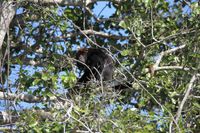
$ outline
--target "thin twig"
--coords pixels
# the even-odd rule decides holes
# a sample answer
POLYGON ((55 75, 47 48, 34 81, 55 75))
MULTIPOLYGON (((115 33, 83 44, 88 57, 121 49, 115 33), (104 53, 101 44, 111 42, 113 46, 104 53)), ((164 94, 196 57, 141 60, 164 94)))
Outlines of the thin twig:
POLYGON ((186 45, 182 45, 177 47, 161 52, 160 55, 159 54, 158 58, 156 62, 153 66, 153 69, 154 71, 157 70, 160 63, 163 57, 163 56, 176 51, 180 49, 182 49, 186 47, 186 45))
MULTIPOLYGON (((190 93, 193 88, 194 81, 195 81, 197 77, 196 73, 195 75, 193 75, 189 83, 188 88, 182 101, 179 106, 177 113, 176 112, 176 117, 174 122, 177 123, 178 123, 179 119, 181 115, 181 113, 183 109, 183 107, 185 103, 188 98, 190 93)), ((172 133, 172 127, 173 121, 171 121, 170 125, 169 132, 172 133)))
POLYGON ((193 76, 190 81, 188 87, 188 88, 182 101, 179 107, 176 115, 176 119, 175 119, 178 124, 178 121, 180 117, 181 113, 183 109, 183 107, 190 93, 193 88, 194 81, 196 80, 196 75, 193 75, 193 76))
POLYGON ((166 40, 172 39, 180 35, 183 35, 193 33, 198 31, 196 30, 189 30, 188 32, 188 30, 184 32, 183 31, 181 32, 170 35, 160 40, 157 40, 157 41, 147 45, 144 47, 147 48, 153 46, 166 40))
POLYGON ((192 69, 182 66, 163 66, 161 67, 157 67, 156 66, 155 71, 164 70, 181 70, 188 71, 192 69))

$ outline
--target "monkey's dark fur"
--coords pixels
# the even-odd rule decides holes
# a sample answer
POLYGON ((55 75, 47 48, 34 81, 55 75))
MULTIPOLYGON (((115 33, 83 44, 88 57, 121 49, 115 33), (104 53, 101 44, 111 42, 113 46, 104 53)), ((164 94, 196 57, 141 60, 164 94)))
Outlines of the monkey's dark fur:
POLYGON ((82 48, 80 49, 79 49, 76 55, 77 63, 77 67, 84 72, 84 73, 80 79, 79 78, 78 82, 85 83, 88 81, 89 81, 92 79, 107 81, 112 79, 113 72, 114 70, 114 62, 111 56, 109 56, 105 50, 98 48, 82 48))

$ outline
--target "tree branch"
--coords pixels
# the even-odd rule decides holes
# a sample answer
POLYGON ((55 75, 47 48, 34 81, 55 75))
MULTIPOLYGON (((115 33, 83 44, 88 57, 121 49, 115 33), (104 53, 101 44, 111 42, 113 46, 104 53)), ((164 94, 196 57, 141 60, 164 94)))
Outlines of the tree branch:
MULTIPOLYGON (((175 123, 178 123, 180 117, 183 109, 183 107, 185 103, 188 98, 190 93, 193 88, 194 81, 196 80, 198 75, 196 74, 194 75, 193 75, 189 83, 188 88, 185 94, 183 99, 180 104, 178 110, 176 114, 175 123)), ((169 130, 171 130, 169 132, 171 133, 172 131, 172 127, 173 121, 171 121, 169 130)))
POLYGON ((188 88, 182 101, 180 105, 176 114, 176 119, 175 120, 177 124, 178 122, 178 121, 181 115, 181 113, 183 109, 183 107, 190 93, 193 88, 194 81, 196 80, 197 76, 195 75, 194 74, 190 81, 188 87, 188 88))
MULTIPOLYGON (((88 5, 99 1, 103 1, 101 0, 73 0, 75 1, 71 0, 28 0, 26 1, 34 3, 49 4, 54 4, 56 3, 60 5, 76 6, 84 6, 84 4, 88 5)), ((102 0, 105 1, 109 1, 115 3, 119 3, 123 0, 102 0)))
POLYGON ((107 38, 120 39, 128 39, 128 37, 121 36, 113 35, 106 33, 96 31, 92 30, 84 30, 81 32, 83 32, 88 35, 88 34, 91 35, 95 35, 107 38))
POLYGON ((75 36, 84 34, 84 36, 87 35, 94 35, 106 38, 115 39, 125 39, 123 40, 128 39, 130 39, 129 36, 120 36, 106 33, 102 32, 96 31, 90 29, 88 30, 82 30, 81 33, 68 33, 67 36, 62 36, 57 38, 57 39, 70 38, 77 37, 75 36))
POLYGON ((181 66, 167 66, 159 67, 159 65, 163 57, 163 56, 176 51, 180 49, 182 49, 186 47, 186 45, 182 45, 177 47, 161 52, 156 61, 156 63, 151 66, 150 69, 151 74, 155 74, 153 73, 157 70, 170 69, 178 69, 187 70, 188 72, 188 68, 185 68, 181 66))
MULTIPOLYGON (((16 112, 10 111, 0 111, 0 123, 3 124, 11 124, 15 125, 15 121, 16 123, 19 119, 19 116, 16 112)), ((25 113, 29 113, 29 115, 31 111, 32 114, 37 114, 38 117, 39 115, 40 119, 48 119, 53 120, 54 116, 55 117, 51 112, 45 111, 41 109, 37 110, 33 109, 34 110, 26 110, 20 111, 18 112, 25 113)))
POLYGON ((161 67, 156 67, 155 71, 164 70, 171 70, 175 69, 176 70, 181 70, 188 71, 191 69, 186 67, 180 66, 163 66, 161 67))
POLYGON ((158 40, 157 41, 147 45, 144 47, 147 48, 153 46, 166 40, 172 39, 178 37, 176 36, 184 35, 192 33, 198 32, 198 30, 188 30, 190 31, 186 31, 173 34, 166 37, 164 39, 158 40))
POLYGON ((57 98, 55 97, 50 97, 50 99, 42 98, 44 97, 39 97, 27 94, 16 94, 10 93, 0 92, 0 99, 2 100, 6 100, 4 99, 9 100, 14 100, 18 99, 25 102, 30 103, 37 103, 45 101, 54 100, 57 98))

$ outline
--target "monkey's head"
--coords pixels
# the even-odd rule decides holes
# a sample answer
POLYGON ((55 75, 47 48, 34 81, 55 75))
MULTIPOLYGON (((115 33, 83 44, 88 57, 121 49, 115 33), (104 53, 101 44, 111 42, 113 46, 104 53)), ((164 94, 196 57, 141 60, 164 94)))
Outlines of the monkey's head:
POLYGON ((106 52, 100 48, 82 48, 78 50, 76 56, 76 60, 77 60, 76 64, 79 69, 80 70, 84 72, 80 79, 77 81, 80 82, 85 83, 90 80, 94 78, 95 79, 100 80, 102 76, 102 80, 106 81, 112 79, 113 71, 114 66, 112 58, 106 52))
POLYGON ((87 48, 81 48, 77 51, 76 56, 76 60, 78 60, 77 63, 78 68, 80 69, 84 69, 85 65, 83 64, 85 64, 87 60, 87 56, 88 50, 87 48), (79 61, 81 62, 78 62, 79 61))

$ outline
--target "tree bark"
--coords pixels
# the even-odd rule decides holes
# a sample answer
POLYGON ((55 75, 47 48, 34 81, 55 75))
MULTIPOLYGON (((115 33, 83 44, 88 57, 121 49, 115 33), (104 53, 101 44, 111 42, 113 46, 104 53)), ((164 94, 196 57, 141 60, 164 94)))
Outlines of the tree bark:
POLYGON ((4 39, 7 32, 9 30, 9 26, 15 14, 16 8, 16 6, 13 1, 8 1, 10 2, 4 1, 0 3, 0 51, 1 51, 4 39))

